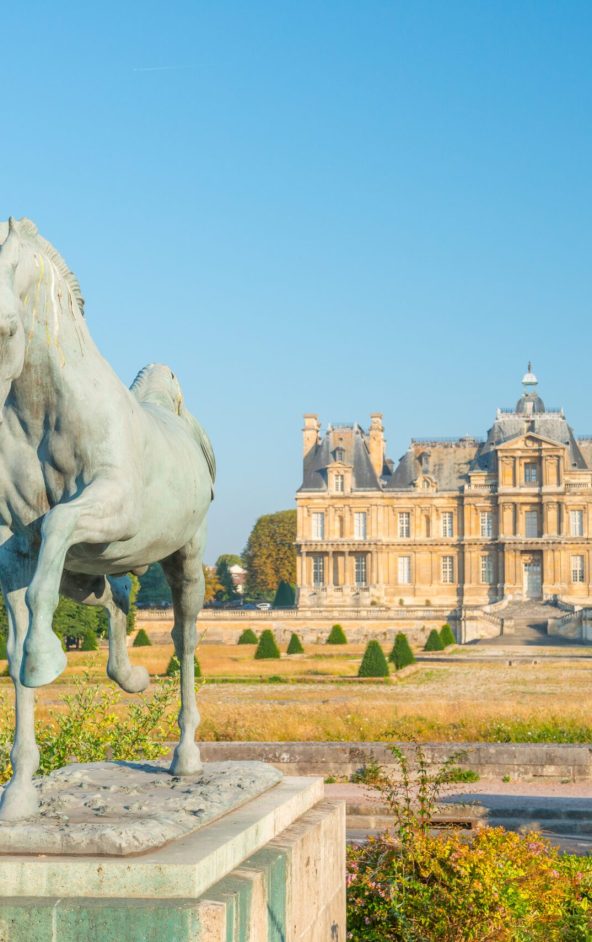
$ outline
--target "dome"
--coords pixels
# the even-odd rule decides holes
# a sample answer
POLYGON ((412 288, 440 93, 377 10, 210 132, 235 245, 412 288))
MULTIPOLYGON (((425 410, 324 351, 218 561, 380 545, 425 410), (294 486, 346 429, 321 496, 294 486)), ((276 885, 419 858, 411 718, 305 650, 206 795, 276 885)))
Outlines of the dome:
POLYGON ((545 408, 544 403, 536 391, 538 380, 532 369, 532 365, 529 361, 527 370, 522 379, 522 384, 524 388, 524 392, 516 406, 516 413, 528 415, 545 412, 545 408))

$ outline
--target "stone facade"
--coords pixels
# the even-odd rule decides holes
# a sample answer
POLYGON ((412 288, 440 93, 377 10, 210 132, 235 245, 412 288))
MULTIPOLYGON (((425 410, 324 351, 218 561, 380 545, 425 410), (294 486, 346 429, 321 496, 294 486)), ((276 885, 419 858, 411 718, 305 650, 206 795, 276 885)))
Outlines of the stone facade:
POLYGON ((537 391, 537 380, 530 368, 523 379, 524 392, 513 410, 499 410, 485 440, 466 437, 455 440, 412 440, 408 450, 396 465, 387 457, 381 414, 372 414, 368 431, 357 425, 331 425, 323 435, 317 415, 305 415, 303 481, 297 495, 298 608, 426 605, 450 607, 482 606, 505 599, 558 597, 582 605, 592 601, 592 438, 576 438, 562 410, 547 410, 537 391))

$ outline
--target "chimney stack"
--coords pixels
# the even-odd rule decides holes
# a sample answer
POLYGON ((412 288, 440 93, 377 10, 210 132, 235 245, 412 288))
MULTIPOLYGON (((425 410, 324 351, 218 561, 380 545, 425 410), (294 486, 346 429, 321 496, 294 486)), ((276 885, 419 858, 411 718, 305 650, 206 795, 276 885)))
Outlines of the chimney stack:
POLYGON ((304 417, 303 440, 303 455, 305 456, 316 446, 319 441, 320 423, 316 414, 305 414, 304 417))
POLYGON ((370 417, 371 421, 369 436, 369 452, 372 465, 375 472, 378 477, 382 474, 385 454, 385 449, 384 428, 382 422, 382 413, 372 413, 370 417))

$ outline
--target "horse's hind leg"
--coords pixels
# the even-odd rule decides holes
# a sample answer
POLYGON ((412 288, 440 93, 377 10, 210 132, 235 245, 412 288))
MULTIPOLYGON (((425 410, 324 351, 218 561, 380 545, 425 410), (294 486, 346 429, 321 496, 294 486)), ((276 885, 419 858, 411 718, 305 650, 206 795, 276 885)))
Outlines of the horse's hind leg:
POLYGON ((64 573, 61 585, 61 592, 77 602, 92 606, 103 607, 107 612, 109 628, 109 655, 106 674, 128 693, 135 693, 146 689, 149 683, 149 675, 145 667, 132 665, 129 660, 126 640, 127 636, 127 615, 129 611, 131 586, 131 579, 127 576, 92 577, 69 573, 64 573))
POLYGON ((13 821, 25 818, 38 812, 38 799, 32 780, 33 776, 39 765, 39 752, 35 738, 34 715, 35 696, 34 691, 21 685, 20 674, 23 646, 29 623, 29 613, 25 600, 26 588, 11 589, 9 582, 5 582, 3 577, 3 589, 9 620, 8 652, 9 670, 15 688, 16 716, 15 736, 11 752, 12 778, 3 791, 0 803, 0 820, 13 821))
POLYGON ((194 540, 161 562, 172 592, 174 611, 174 624, 172 635, 181 671, 181 707, 178 719, 181 739, 175 749, 170 770, 172 774, 185 775, 197 772, 201 767, 200 753, 195 741, 195 732, 200 719, 196 701, 194 667, 194 657, 197 640, 196 619, 203 604, 205 588, 202 564, 202 559, 205 543, 205 522, 194 540))

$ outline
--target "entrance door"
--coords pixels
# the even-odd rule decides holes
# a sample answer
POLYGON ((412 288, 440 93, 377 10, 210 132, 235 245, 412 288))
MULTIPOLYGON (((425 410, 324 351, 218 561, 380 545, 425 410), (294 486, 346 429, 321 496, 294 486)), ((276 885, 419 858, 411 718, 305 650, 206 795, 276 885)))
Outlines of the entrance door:
POLYGON ((542 568, 540 558, 532 557, 524 562, 524 593, 527 598, 533 599, 537 599, 541 598, 542 590, 542 568))

